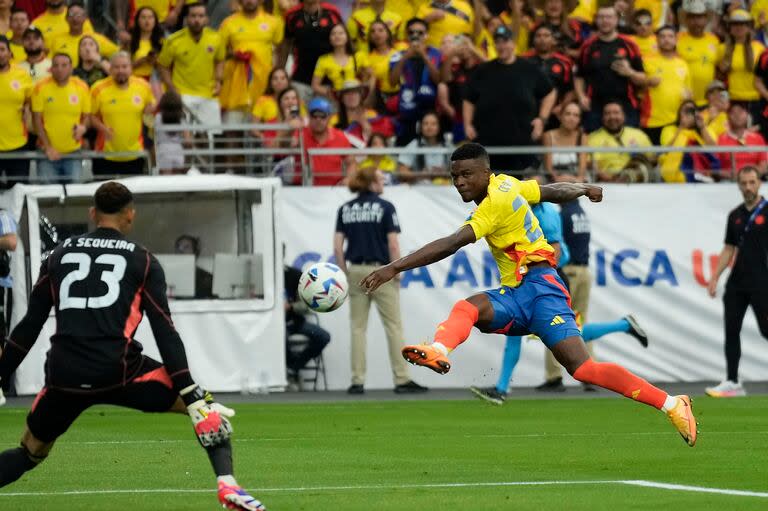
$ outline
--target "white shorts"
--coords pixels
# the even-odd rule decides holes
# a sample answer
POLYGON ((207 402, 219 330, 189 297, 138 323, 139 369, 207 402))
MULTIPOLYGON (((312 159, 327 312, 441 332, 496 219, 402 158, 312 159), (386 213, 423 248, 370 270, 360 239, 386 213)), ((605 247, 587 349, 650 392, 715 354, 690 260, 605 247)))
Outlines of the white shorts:
MULTIPOLYGON (((190 110, 194 116, 193 123, 199 123, 211 125, 222 125, 221 111, 219 103, 217 99, 212 99, 182 94, 182 100, 186 108, 190 110)), ((210 132, 215 135, 221 134, 221 130, 214 130, 210 132)))
POLYGON ((249 122, 249 114, 248 109, 244 107, 245 108, 239 109, 234 109, 223 112, 223 120, 224 124, 245 124, 249 122))

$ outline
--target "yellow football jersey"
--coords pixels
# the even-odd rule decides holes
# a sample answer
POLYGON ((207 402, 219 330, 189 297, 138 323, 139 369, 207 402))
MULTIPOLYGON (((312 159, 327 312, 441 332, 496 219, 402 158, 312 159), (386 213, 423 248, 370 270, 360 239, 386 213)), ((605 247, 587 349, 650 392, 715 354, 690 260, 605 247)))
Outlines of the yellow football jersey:
POLYGON ((326 78, 331 82, 334 90, 340 90, 345 82, 356 79, 359 76, 362 69, 370 67, 367 53, 362 51, 357 51, 353 57, 348 58, 344 66, 337 63, 332 53, 324 54, 318 60, 314 72, 314 77, 326 78))
MULTIPOLYGON (((429 23, 429 32, 427 42, 430 46, 437 48, 441 47, 442 39, 447 35, 463 35, 472 36, 474 28, 474 9, 470 4, 462 0, 454 0, 450 3, 450 7, 456 11, 456 14, 451 13, 444 10, 444 18, 429 23)), ((425 19, 431 13, 437 9, 430 3, 421 6, 418 10, 417 18, 425 19)))
MULTIPOLYGON (((93 84, 91 105, 93 115, 98 115, 107 126, 112 129, 113 137, 107 142, 100 133, 97 142, 97 150, 108 152, 135 151, 140 151, 144 149, 144 143, 142 134, 143 116, 146 107, 154 103, 154 97, 149 83, 144 79, 137 77, 131 77, 126 88, 119 88, 110 77, 93 84)), ((115 161, 125 161, 133 158, 106 158, 115 161)))
POLYGON ((389 28, 394 41, 404 39, 404 27, 406 21, 398 13, 385 9, 379 17, 373 9, 368 7, 354 11, 347 22, 347 26, 353 45, 359 50, 366 50, 368 47, 368 41, 369 29, 372 23, 377 20, 383 21, 389 28))
POLYGON ((172 82, 179 93, 194 96, 206 98, 213 98, 214 83, 214 70, 216 62, 224 60, 226 53, 226 48, 221 42, 219 34, 214 30, 206 27, 198 41, 194 40, 188 28, 184 28, 168 37, 157 60, 158 64, 167 68, 172 68, 172 82))
MULTIPOLYGON (((69 32, 69 25, 66 20, 66 9, 59 14, 55 14, 45 11, 32 21, 32 25, 40 30, 43 34, 44 41, 47 47, 50 44, 51 40, 61 35, 69 32)), ((95 33, 91 22, 88 18, 83 25, 83 34, 90 34, 95 33)))
POLYGON ((65 86, 59 86, 53 78, 49 77, 37 84, 34 89, 31 103, 33 112, 42 114, 44 129, 52 147, 62 153, 69 153, 81 148, 82 142, 74 138, 73 130, 75 126, 81 123, 84 115, 90 114, 91 109, 90 92, 87 84, 74 76, 70 78, 65 86))
POLYGON ((8 71, 0 72, 0 116, 3 120, 3 128, 0 132, 0 151, 6 151, 17 150, 27 143, 27 132, 23 118, 24 106, 30 98, 33 85, 29 75, 25 70, 12 65, 8 71))
MULTIPOLYGON (((744 45, 738 42, 735 46, 731 63, 731 68, 728 74, 727 85, 732 100, 737 101, 756 101, 761 98, 754 86, 754 67, 765 48, 759 41, 752 41, 753 55, 752 67, 747 67, 744 52, 744 45)), ((721 43, 718 49, 718 61, 723 59, 725 52, 725 45, 721 43)))
POLYGON ((701 37, 693 37, 687 32, 681 32, 678 38, 677 50, 679 55, 687 62, 691 76, 693 97, 699 107, 706 104, 706 87, 715 77, 719 41, 717 37, 710 33, 706 33, 701 37))
POLYGON ((674 123, 677 116, 677 111, 682 102, 691 95, 691 79, 687 64, 682 58, 676 56, 671 58, 659 56, 647 59, 644 63, 645 72, 648 77, 657 77, 661 79, 660 83, 654 87, 649 87, 645 94, 641 118, 642 126, 652 128, 665 126, 674 123))
POLYGON ((104 58, 110 58, 115 52, 119 51, 119 47, 106 37, 98 33, 86 34, 85 33, 78 36, 73 36, 68 33, 64 33, 54 38, 48 42, 49 54, 53 56, 59 53, 63 53, 69 55, 72 61, 73 67, 77 67, 79 60, 79 47, 81 39, 87 35, 95 40, 99 48, 99 53, 104 58))
POLYGON ((535 180, 521 181, 509 176, 491 174, 487 195, 464 223, 473 229, 476 239, 485 238, 500 271, 502 285, 512 287, 518 286, 527 270, 526 263, 546 261, 556 267, 555 251, 548 243, 529 204, 539 203, 541 192, 538 184, 535 180))

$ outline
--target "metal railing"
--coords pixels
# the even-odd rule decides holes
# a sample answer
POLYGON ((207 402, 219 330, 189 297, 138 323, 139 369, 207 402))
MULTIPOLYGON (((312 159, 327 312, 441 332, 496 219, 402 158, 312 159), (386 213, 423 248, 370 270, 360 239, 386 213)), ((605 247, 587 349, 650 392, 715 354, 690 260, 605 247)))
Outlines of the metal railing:
MULTIPOLYGON (((43 151, 31 151, 25 150, 12 152, 0 152, 0 182, 11 184, 18 182, 38 184, 44 184, 52 181, 37 174, 37 161, 49 159, 43 151), (30 170, 28 176, 10 176, 3 173, 3 162, 10 160, 30 160, 30 170)), ((90 162, 95 159, 119 158, 124 159, 141 159, 144 163, 144 170, 147 174, 152 167, 150 152, 144 151, 106 152, 83 150, 61 154, 61 160, 82 160, 89 163, 83 166, 83 174, 80 181, 88 181, 93 179, 92 169, 90 162)), ((122 177, 119 173, 113 174, 99 174, 98 179, 108 179, 122 177)), ((64 178, 56 178, 59 183, 64 178)))

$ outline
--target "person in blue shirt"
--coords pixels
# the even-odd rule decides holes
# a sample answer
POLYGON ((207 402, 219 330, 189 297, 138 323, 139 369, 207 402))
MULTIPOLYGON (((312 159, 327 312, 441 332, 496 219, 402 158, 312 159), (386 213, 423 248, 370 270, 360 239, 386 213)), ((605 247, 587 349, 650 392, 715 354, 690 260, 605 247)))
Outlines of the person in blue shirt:
MULTIPOLYGON (((540 227, 549 243, 555 250, 558 261, 558 273, 568 287, 568 279, 560 269, 570 261, 570 249, 564 242, 561 216, 557 208, 552 203, 542 202, 531 207, 532 211, 539 221, 540 227)), ((522 342, 522 336, 507 336, 501 369, 497 383, 494 387, 486 388, 470 387, 471 391, 480 398, 500 406, 504 403, 513 371, 519 361, 522 342)), ((582 336, 585 342, 593 341, 611 333, 624 332, 636 338, 645 348, 648 344, 647 336, 631 314, 615 322, 601 323, 589 323, 582 326, 582 336)), ((577 322, 580 323, 577 310, 577 322)))

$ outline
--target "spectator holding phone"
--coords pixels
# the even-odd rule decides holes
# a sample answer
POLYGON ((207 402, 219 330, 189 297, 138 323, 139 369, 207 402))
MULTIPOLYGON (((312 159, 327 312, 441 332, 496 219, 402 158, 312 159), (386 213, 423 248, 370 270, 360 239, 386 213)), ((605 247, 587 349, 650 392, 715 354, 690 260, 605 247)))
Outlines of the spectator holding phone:
POLYGON ((135 15, 131 35, 129 50, 132 57, 133 75, 144 79, 149 80, 155 68, 155 63, 163 44, 163 31, 158 21, 157 15, 152 8, 146 6, 138 9, 135 15))
MULTIPOLYGON (((661 146, 674 147, 709 146, 716 145, 716 139, 707 126, 702 115, 697 110, 695 102, 691 99, 683 102, 678 110, 676 125, 670 125, 663 128, 660 137, 661 146)), ((660 154, 659 159, 662 179, 666 182, 694 182, 706 180, 712 169, 719 169, 719 163, 713 155, 708 153, 683 153, 672 152, 660 154)))

